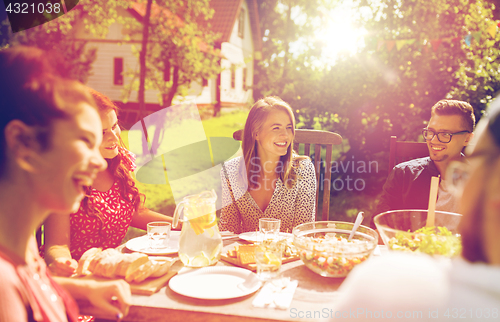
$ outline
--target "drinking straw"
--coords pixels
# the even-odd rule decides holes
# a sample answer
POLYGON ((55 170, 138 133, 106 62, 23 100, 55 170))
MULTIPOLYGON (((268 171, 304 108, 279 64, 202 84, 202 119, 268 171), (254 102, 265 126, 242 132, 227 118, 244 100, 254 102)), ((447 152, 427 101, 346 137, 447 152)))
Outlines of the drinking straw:
POLYGON ((439 177, 432 177, 431 180, 430 193, 429 197, 428 210, 428 214, 426 224, 427 227, 432 227, 434 226, 435 218, 435 209, 438 191, 439 182, 441 177, 437 176, 439 177))

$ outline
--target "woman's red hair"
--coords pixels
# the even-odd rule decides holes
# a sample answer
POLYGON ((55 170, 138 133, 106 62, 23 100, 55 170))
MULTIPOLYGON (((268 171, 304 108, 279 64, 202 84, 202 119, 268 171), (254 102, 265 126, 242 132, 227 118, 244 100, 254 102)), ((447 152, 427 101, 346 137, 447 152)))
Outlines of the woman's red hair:
MULTIPOLYGON (((130 158, 126 154, 124 144, 120 137, 120 146, 118 155, 111 159, 106 159, 108 166, 107 171, 110 171, 114 178, 118 180, 118 184, 120 188, 120 194, 123 199, 132 203, 136 211, 144 206, 145 199, 145 195, 139 192, 139 191, 135 185, 135 182, 131 174, 130 166, 127 158, 130 158)), ((118 115, 118 108, 108 97, 90 88, 88 88, 95 101, 100 114, 106 113, 112 110, 118 115)), ((89 199, 91 187, 89 187, 86 195, 82 202, 82 205, 89 215, 95 215, 101 219, 100 213, 96 213, 89 199)))

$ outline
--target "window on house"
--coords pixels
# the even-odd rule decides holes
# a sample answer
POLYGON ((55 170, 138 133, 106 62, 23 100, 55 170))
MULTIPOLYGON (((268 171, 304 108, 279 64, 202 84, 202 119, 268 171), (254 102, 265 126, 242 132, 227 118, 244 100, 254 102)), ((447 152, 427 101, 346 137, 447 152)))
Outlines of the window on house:
POLYGON ((208 85, 208 79, 204 78, 202 78, 202 87, 207 87, 208 85))
POLYGON ((247 68, 243 68, 242 71, 242 84, 243 90, 247 91, 247 83, 246 85, 247 79, 247 68))
POLYGON ((230 69, 231 77, 231 88, 235 88, 236 70, 232 64, 230 69))
POLYGON ((242 8, 241 7, 238 23, 238 35, 240 38, 244 38, 244 26, 245 20, 244 22, 245 14, 245 10, 242 8))
POLYGON ((115 57, 114 60, 114 85, 123 85, 123 58, 115 57))

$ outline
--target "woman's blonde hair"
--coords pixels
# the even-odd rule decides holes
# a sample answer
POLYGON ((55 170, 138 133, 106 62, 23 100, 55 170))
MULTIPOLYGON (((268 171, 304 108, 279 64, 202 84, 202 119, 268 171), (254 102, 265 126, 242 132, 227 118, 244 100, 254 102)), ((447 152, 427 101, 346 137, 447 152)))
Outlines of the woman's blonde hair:
POLYGON ((268 96, 257 101, 252 107, 246 121, 242 141, 242 148, 244 157, 246 173, 241 173, 242 176, 246 175, 245 178, 249 188, 255 187, 257 183, 250 179, 253 175, 260 172, 259 168, 260 164, 259 157, 257 153, 255 134, 261 131, 262 127, 270 112, 278 110, 287 113, 293 125, 292 130, 293 138, 286 154, 280 157, 283 166, 280 167, 279 177, 287 188, 291 188, 296 181, 296 172, 294 169, 299 166, 299 161, 309 157, 299 156, 293 150, 293 139, 295 136, 295 118, 292 110, 288 103, 275 96, 268 96))

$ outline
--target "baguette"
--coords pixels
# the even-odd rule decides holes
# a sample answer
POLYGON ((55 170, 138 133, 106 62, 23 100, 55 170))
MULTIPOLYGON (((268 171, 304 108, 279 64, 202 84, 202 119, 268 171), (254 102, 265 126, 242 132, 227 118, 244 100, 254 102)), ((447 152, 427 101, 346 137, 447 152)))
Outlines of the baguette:
POLYGON ((151 275, 156 268, 156 264, 148 260, 148 261, 140 266, 134 271, 125 277, 125 280, 130 283, 133 282, 138 282, 142 281, 151 275))
POLYGON ((134 271, 140 266, 149 260, 148 255, 141 253, 133 253, 131 254, 124 254, 124 256, 119 263, 115 272, 116 276, 123 277, 130 275, 134 271))
POLYGON ((96 265, 93 272, 96 275, 109 278, 113 278, 115 277, 115 273, 119 263, 124 258, 123 254, 119 253, 111 256, 106 257, 100 260, 96 265))
POLYGON ((76 272, 78 276, 88 275, 92 273, 88 270, 89 266, 89 265, 92 260, 98 253, 102 252, 102 248, 91 248, 85 252, 81 257, 79 261, 78 267, 76 272))
POLYGON ((150 261, 155 262, 159 264, 157 268, 150 276, 156 278, 156 277, 160 277, 166 274, 175 261, 175 259, 166 257, 157 257, 159 258, 154 258, 150 261))
POLYGON ((79 275, 88 275, 91 273, 97 276, 112 278, 120 277, 125 279, 128 283, 139 283, 150 277, 159 277, 165 275, 176 259, 165 257, 158 257, 152 260, 145 254, 140 253, 124 254, 112 248, 104 250, 97 248, 92 248, 83 254, 79 262, 78 270, 79 275))
POLYGON ((150 261, 148 262, 152 264, 147 268, 138 276, 134 278, 133 282, 135 283, 139 283, 143 281, 147 278, 151 276, 152 276, 153 273, 158 270, 161 265, 160 263, 150 261))
POLYGON ((88 267, 88 270, 93 273, 95 273, 95 268, 98 262, 107 257, 110 257, 119 254, 123 254, 113 248, 108 248, 97 254, 93 257, 88 267))

